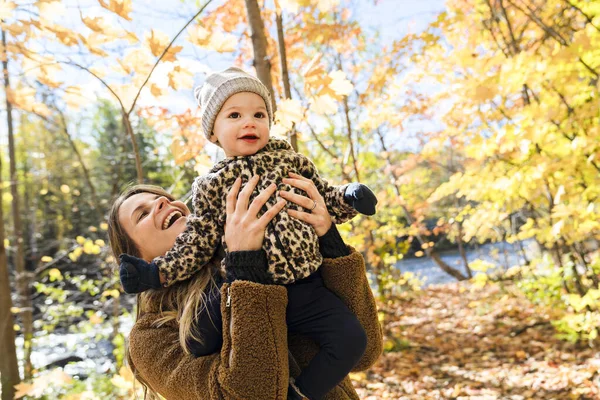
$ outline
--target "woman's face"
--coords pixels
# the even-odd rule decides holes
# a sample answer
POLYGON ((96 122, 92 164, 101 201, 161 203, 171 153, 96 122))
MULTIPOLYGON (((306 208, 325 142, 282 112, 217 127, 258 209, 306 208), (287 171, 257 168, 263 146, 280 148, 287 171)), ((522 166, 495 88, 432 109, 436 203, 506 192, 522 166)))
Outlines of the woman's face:
POLYGON ((138 193, 125 200, 120 207, 118 214, 119 222, 124 230, 137 246, 143 259, 149 261, 156 257, 164 255, 173 246, 177 236, 185 229, 187 217, 191 212, 185 204, 179 201, 170 201, 166 198, 152 193, 138 193))

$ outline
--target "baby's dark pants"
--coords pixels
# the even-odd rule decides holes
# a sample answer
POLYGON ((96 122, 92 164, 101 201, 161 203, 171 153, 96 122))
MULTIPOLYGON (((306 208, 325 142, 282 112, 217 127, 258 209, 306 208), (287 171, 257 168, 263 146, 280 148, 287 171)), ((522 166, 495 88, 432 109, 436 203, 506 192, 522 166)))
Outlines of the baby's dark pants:
POLYGON ((320 399, 340 382, 352 369, 363 355, 366 348, 367 335, 355 315, 348 308, 341 299, 324 286, 320 271, 317 271, 308 277, 286 286, 288 294, 288 303, 286 315, 288 332, 300 334, 309 338, 316 342, 320 350, 296 379, 295 383, 303 394, 312 400, 320 399))

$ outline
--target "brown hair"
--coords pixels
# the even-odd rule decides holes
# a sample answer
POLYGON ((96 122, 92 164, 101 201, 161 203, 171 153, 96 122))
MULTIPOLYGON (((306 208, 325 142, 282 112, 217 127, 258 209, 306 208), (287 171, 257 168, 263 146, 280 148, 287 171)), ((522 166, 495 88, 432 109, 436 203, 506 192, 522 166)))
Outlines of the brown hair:
MULTIPOLYGON (((188 339, 202 342, 202 338, 194 323, 197 317, 206 307, 206 293, 217 286, 213 276, 220 262, 220 258, 216 257, 189 280, 177 283, 167 288, 147 291, 137 296, 137 305, 136 320, 146 312, 158 312, 160 316, 155 323, 158 327, 170 322, 176 322, 179 326, 179 343, 186 353, 190 354, 188 339)), ((169 201, 174 201, 175 197, 158 186, 148 185, 135 185, 126 189, 113 203, 109 212, 108 221, 108 239, 114 257, 117 261, 119 255, 125 253, 133 256, 140 257, 139 249, 123 228, 119 221, 119 210, 124 201, 137 194, 148 193, 166 197, 169 201)), ((152 399, 158 395, 137 372, 130 356, 128 347, 126 353, 128 363, 135 377, 144 387, 144 397, 149 390, 152 399)))

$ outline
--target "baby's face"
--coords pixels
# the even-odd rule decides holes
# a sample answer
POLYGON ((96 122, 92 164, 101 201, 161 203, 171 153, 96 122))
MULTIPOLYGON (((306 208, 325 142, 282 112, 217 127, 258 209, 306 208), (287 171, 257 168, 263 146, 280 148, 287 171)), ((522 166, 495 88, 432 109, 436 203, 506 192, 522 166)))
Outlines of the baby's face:
POLYGON ((227 157, 241 156, 245 156, 254 154, 264 147, 269 141, 269 120, 266 106, 262 97, 254 93, 248 92, 241 92, 235 94, 228 98, 217 115, 213 129, 213 134, 210 140, 214 143, 218 142, 225 152, 227 157))

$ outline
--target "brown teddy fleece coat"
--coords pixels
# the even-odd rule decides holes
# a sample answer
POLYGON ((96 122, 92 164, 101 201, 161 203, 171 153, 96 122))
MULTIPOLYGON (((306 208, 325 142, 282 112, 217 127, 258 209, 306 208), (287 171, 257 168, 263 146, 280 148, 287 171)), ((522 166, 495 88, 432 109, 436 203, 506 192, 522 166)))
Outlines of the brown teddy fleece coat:
MULTIPOLYGON (((222 286, 223 346, 219 353, 197 358, 185 354, 179 343, 178 326, 174 323, 156 327, 156 322, 159 317, 158 307, 143 314, 134 325, 129 338, 129 350, 133 367, 150 386, 168 400, 205 399, 242 400, 286 400, 289 376, 297 376, 300 372, 298 365, 305 367, 318 350, 316 344, 303 337, 287 335, 286 317, 287 296, 285 287, 273 285, 264 285, 246 281, 236 281, 222 286), (291 355, 288 359, 288 348, 291 355)), ((356 371, 368 369, 382 353, 382 332, 378 319, 375 301, 367 280, 364 261, 360 253, 351 248, 351 255, 333 259, 325 259, 321 269, 325 285, 343 300, 350 310, 356 314, 367 334, 367 347, 365 353, 354 369, 356 371)), ((360 399, 347 377, 325 396, 324 400, 339 400, 360 399)))

